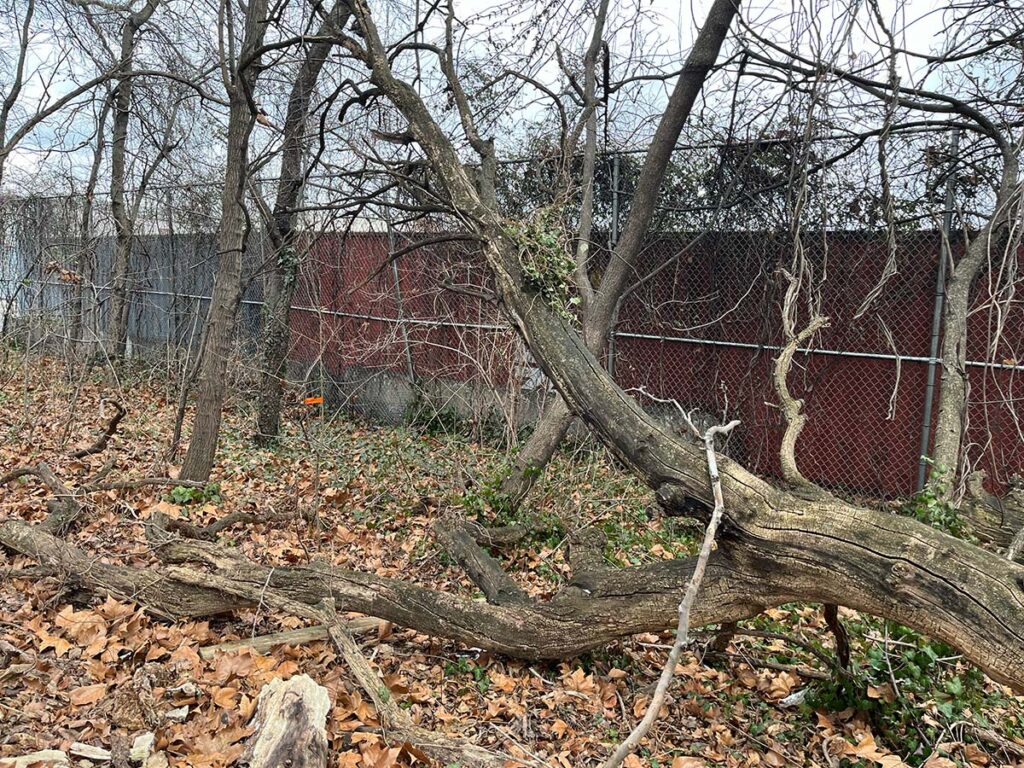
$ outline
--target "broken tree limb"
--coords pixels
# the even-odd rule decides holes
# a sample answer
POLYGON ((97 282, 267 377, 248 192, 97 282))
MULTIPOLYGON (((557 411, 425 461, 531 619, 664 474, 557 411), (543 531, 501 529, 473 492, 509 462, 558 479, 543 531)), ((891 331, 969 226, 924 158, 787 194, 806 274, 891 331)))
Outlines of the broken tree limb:
POLYGON ((486 527, 474 521, 466 520, 461 524, 479 545, 483 546, 499 548, 520 543, 529 535, 530 529, 526 525, 514 524, 502 526, 486 527))
MULTIPOLYGON (((676 617, 679 597, 692 571, 694 563, 680 560, 616 571, 589 596, 580 595, 578 590, 566 591, 545 602, 533 600, 517 605, 493 605, 402 581, 343 569, 301 566, 273 568, 236 560, 221 548, 205 542, 181 540, 167 542, 158 548, 157 555, 172 563, 205 563, 216 570, 202 572, 190 567, 169 567, 163 572, 175 581, 204 586, 252 602, 254 595, 283 595, 299 603, 314 605, 330 596, 341 610, 365 613, 437 637, 453 639, 471 647, 482 647, 520 658, 561 660, 634 633, 663 630, 676 617)), ((698 608, 698 622, 711 623, 730 618, 748 618, 760 612, 764 606, 747 600, 740 581, 730 574, 730 566, 714 557, 708 569, 715 586, 698 608)))
POLYGON ((1013 562, 1018 561, 1024 553, 1024 528, 1021 528, 1011 541, 1007 549, 1007 559, 1013 562))
MULTIPOLYGON (((719 434, 727 434, 738 425, 739 421, 732 421, 728 425, 710 427, 703 435, 706 455, 708 476, 714 499, 714 507, 704 535, 694 570, 678 609, 679 618, 674 642, 644 716, 627 737, 604 763, 602 768, 617 768, 635 751, 654 723, 664 703, 682 651, 689 643, 690 616, 701 586, 725 507, 715 452, 715 437, 719 434)), ((687 418, 691 428, 696 432, 693 423, 687 418)))
POLYGON ((303 516, 297 512, 289 512, 261 514, 240 510, 228 514, 204 526, 198 526, 182 519, 171 518, 161 513, 154 514, 151 520, 154 526, 169 534, 177 534, 186 538, 199 540, 214 541, 219 533, 237 523, 262 524, 294 520, 303 516))
POLYGON ((101 595, 108 594, 141 604, 154 614, 172 620, 223 614, 246 606, 245 601, 219 591, 176 581, 158 570, 108 564, 49 533, 40 525, 32 526, 17 520, 0 521, 0 544, 74 579, 83 586, 101 595))
POLYGON ((605 550, 607 543, 607 537, 599 528, 590 527, 572 534, 569 539, 569 560, 572 574, 571 585, 590 592, 590 585, 598 583, 614 568, 605 559, 605 550))
POLYGON ((112 400, 108 402, 114 407, 116 412, 109 422, 106 428, 99 438, 90 445, 84 448, 74 451, 69 454, 71 458, 80 459, 104 451, 108 445, 110 440, 117 430, 121 422, 127 414, 126 409, 119 403, 112 400))
MULTIPOLYGON (((338 568, 296 566, 271 568, 250 562, 227 549, 202 541, 170 540, 155 546, 158 556, 171 563, 201 563, 216 569, 211 572, 171 568, 145 569, 107 564, 22 521, 0 522, 0 543, 77 579, 83 586, 142 604, 158 615, 174 619, 214 615, 253 604, 253 590, 277 590, 298 602, 314 605, 331 596, 340 609, 374 616, 420 632, 526 659, 564 659, 637 633, 661 631, 675 623, 680 597, 693 572, 693 558, 612 570, 591 585, 589 594, 570 588, 550 599, 511 606, 496 606, 402 581, 338 568)), ((790 601, 843 602, 852 608, 887 616, 962 648, 994 678, 1022 690, 1024 674, 1018 630, 1024 608, 1024 568, 904 518, 863 510, 840 503, 819 506, 803 500, 798 508, 779 507, 774 527, 724 526, 718 550, 710 557, 701 597, 691 616, 693 625, 716 624, 749 618, 768 608, 790 601), (831 537, 828 549, 814 531, 838 515, 848 515, 857 533, 831 537), (849 562, 852 579, 836 580, 835 570, 849 562), (900 548, 901 537, 915 535, 915 549, 900 548), (971 618, 961 623, 958 612, 971 618)))
POLYGON ((786 342, 775 361, 773 371, 773 385, 786 426, 779 448, 780 465, 783 478, 799 491, 819 495, 828 495, 826 491, 810 481, 800 472, 795 456, 796 443, 808 419, 803 411, 804 401, 793 396, 789 388, 788 379, 795 354, 801 345, 829 324, 829 318, 815 313, 804 328, 797 332, 794 326, 795 314, 794 306, 800 291, 801 281, 787 271, 781 270, 788 283, 782 309, 782 322, 786 342))
POLYGON ((444 543, 448 552, 480 588, 489 602, 496 605, 521 603, 527 599, 526 595, 495 559, 481 546, 467 528, 457 523, 446 523, 437 527, 438 536, 444 543))
MULTIPOLYGON (((329 639, 328 627, 323 624, 318 624, 313 626, 236 640, 200 648, 199 653, 203 659, 210 659, 221 653, 229 653, 245 648, 249 648, 260 653, 264 653, 282 645, 300 645, 329 639)), ((366 617, 342 620, 351 633, 364 633, 378 630, 383 623, 380 619, 366 617)))
POLYGON ((387 742, 413 745, 414 749, 441 765, 458 765, 470 768, 503 768, 510 762, 518 762, 506 755, 499 755, 458 737, 444 735, 416 726, 405 711, 400 708, 381 677, 369 664, 348 628, 335 616, 333 602, 329 600, 322 604, 327 627, 331 638, 348 665, 354 677, 373 702, 387 742))
POLYGON ((145 477, 140 478, 106 482, 92 482, 82 486, 82 490, 89 492, 96 492, 112 490, 121 490, 134 489, 151 485, 174 486, 181 486, 189 488, 203 488, 206 484, 201 482, 161 477, 145 477))
POLYGON ((851 652, 849 635, 841 621, 838 614, 838 606, 834 604, 825 604, 823 609, 825 622, 834 636, 836 644, 836 657, 840 666, 844 669, 850 669, 851 652))
POLYGON ((0 478, 0 486, 25 476, 34 476, 46 486, 54 497, 46 502, 47 518, 39 525, 46 531, 60 535, 67 531, 81 513, 81 506, 71 491, 60 480, 46 462, 39 462, 36 466, 17 468, 0 478))
POLYGON ((251 768, 326 768, 329 756, 326 722, 332 704, 327 690, 303 673, 284 680, 276 678, 264 686, 259 693, 256 713, 251 726, 254 732, 240 761, 251 768))

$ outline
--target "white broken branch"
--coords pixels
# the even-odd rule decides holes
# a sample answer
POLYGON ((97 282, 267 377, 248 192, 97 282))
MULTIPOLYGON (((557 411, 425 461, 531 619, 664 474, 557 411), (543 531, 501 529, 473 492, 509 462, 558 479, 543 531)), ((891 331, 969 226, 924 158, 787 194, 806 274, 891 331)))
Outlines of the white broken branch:
POLYGON ((715 436, 730 433, 740 422, 735 420, 724 426, 719 425, 711 427, 703 434, 708 472, 714 499, 714 508, 705 532, 697 562, 679 607, 679 620, 673 645, 661 674, 654 693, 642 720, 604 763, 602 768, 618 768, 629 755, 634 752, 655 721, 665 700, 680 657, 683 650, 689 642, 689 624, 691 611, 697 596, 713 546, 718 527, 724 512, 724 500, 715 451, 715 436))

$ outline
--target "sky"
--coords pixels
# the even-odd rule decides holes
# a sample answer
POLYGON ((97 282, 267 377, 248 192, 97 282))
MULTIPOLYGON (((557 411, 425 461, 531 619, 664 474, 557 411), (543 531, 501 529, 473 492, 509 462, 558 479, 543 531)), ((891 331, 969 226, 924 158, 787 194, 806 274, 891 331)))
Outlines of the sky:
MULTIPOLYGON (((636 0, 612 3, 610 46, 613 66, 630 56, 643 55, 651 64, 673 69, 689 49, 711 0, 636 0), (625 21, 635 19, 637 8, 643 10, 639 23, 625 21)), ((866 27, 863 22, 870 17, 864 2, 858 4, 857 25, 845 26, 843 11, 848 5, 827 0, 751 0, 742 5, 742 16, 756 29, 786 43, 796 36, 808 54, 814 41, 824 40, 826 47, 835 47, 834 41, 843 40, 836 62, 847 67, 862 63, 866 52, 876 48, 877 29, 866 27)), ((64 167, 81 180, 88 172, 92 151, 87 147, 74 148, 91 136, 93 110, 88 110, 79 121, 57 118, 33 133, 7 160, 14 177, 30 177, 44 161, 64 167), (47 153, 55 144, 72 152, 67 159, 47 153)), ((881 14, 895 31, 897 43, 921 51, 933 51, 941 37, 945 5, 934 0, 877 0, 881 14)), ((540 11, 552 4, 519 4, 520 13, 494 14, 495 4, 484 0, 460 0, 455 7, 460 18, 466 21, 468 43, 461 49, 467 61, 488 47, 480 41, 490 36, 500 44, 523 23, 542 17, 540 11)), ((28 69, 35 74, 26 83, 18 109, 29 112, 41 99, 54 99, 73 85, 70 79, 51 78, 61 50, 60 40, 52 34, 40 33, 33 40, 28 69)), ((624 99, 616 118, 625 142, 634 131, 642 132, 666 97, 667 86, 657 83, 640 89, 632 99, 624 99)), ((378 20, 383 30, 408 31, 417 0, 391 0, 378 6, 378 20)), ((524 97, 515 120, 500 127, 505 135, 540 118, 547 105, 539 93, 524 97)), ((585 25, 569 33, 564 25, 551 32, 564 35, 570 48, 581 51, 589 30, 585 25)), ((559 83, 558 66, 550 56, 535 68, 538 78, 554 85, 559 83)), ((902 56, 896 64, 902 80, 919 79, 921 64, 902 56)), ((13 50, 13 30, 7 27, 0 43, 13 50)), ((519 46, 519 54, 528 56, 531 42, 528 34, 519 46)), ((86 78, 87 74, 81 62, 69 65, 86 78)), ((881 66, 872 74, 883 79, 886 71, 881 66)), ((426 36, 440 34, 437 25, 426 36)), ((516 53, 514 45, 506 53, 516 53)))

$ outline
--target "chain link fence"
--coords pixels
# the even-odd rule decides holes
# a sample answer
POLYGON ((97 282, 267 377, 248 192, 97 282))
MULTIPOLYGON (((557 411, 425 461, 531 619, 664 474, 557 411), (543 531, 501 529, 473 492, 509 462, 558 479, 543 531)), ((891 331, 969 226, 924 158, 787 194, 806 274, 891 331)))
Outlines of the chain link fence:
MULTIPOLYGON (((777 476, 784 423, 773 384, 773 365, 785 341, 782 312, 788 277, 798 267, 803 283, 792 319, 799 329, 815 312, 829 317, 829 325, 801 345, 787 380, 794 396, 803 400, 808 420, 795 451, 800 469, 811 480, 843 494, 874 498, 905 496, 916 490, 931 437, 926 400, 936 401, 941 381, 936 304, 944 252, 957 259, 963 240, 944 218, 952 181, 939 162, 910 177, 914 159, 947 145, 945 137, 928 137, 922 149, 891 152, 907 166, 893 196, 878 195, 877 147, 816 146, 816 173, 795 176, 793 142, 690 147, 670 175, 667 194, 620 306, 606 361, 619 383, 714 417, 742 419, 727 449, 755 472, 777 476), (794 215, 794 188, 802 189, 800 214, 794 215)), ((394 226, 383 216, 338 225, 306 226, 299 281, 290 311, 290 376, 308 389, 322 389, 330 401, 374 421, 453 422, 514 437, 536 420, 552 390, 493 302, 485 269, 473 246, 437 223, 394 226)), ((8 201, 3 207, 0 288, 6 349, 51 351, 55 342, 103 348, 113 240, 108 208, 101 199, 39 198, 8 201)), ((216 199, 206 189, 154 190, 140 207, 132 258, 129 333, 133 350, 195 351, 201 333, 216 264, 216 199)), ((968 333, 968 457, 998 488, 1024 464, 1022 370, 1024 311, 1014 293, 1022 256, 1016 247, 978 282, 968 333)), ((636 155, 609 155, 599 165, 592 279, 598 282, 628 206, 637 166, 636 155)), ((265 237, 254 231, 245 256, 246 287, 238 321, 239 361, 256 373, 264 279, 274 257, 265 237)), ((520 163, 512 204, 529 211, 531 191, 547 184, 543 162, 520 163)), ((900 173, 893 159, 886 173, 900 173)))

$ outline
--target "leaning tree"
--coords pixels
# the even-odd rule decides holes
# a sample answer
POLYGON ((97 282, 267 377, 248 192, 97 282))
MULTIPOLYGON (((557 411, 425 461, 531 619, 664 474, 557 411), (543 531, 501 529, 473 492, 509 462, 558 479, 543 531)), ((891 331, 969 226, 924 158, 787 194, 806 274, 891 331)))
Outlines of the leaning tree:
MULTIPOLYGON (((606 373, 561 303, 554 304, 525 267, 524 222, 502 217, 490 192, 492 184, 464 162, 452 141, 460 132, 477 130, 455 67, 441 66, 459 120, 437 120, 414 86, 396 73, 408 43, 385 44, 365 1, 351 5, 357 32, 343 37, 340 45, 365 66, 372 86, 401 113, 436 182, 431 188, 480 245, 502 308, 570 407, 632 472, 648 485, 667 514, 710 515, 713 508, 724 512, 718 541, 691 617, 694 624, 719 624, 749 618, 770 607, 795 600, 839 604, 894 620, 955 646, 997 680, 1024 691, 1024 567, 916 521, 831 497, 790 490, 758 477, 728 458, 720 462, 721 506, 715 503, 704 450, 674 434, 650 415, 606 373)), ((147 527, 154 551, 164 565, 140 568, 102 562, 61 538, 83 513, 79 495, 103 488, 101 484, 70 493, 44 465, 18 471, 37 476, 55 492, 46 523, 36 526, 13 520, 0 523, 0 544, 72 574, 81 585, 134 599, 158 614, 173 618, 210 615, 250 605, 317 606, 330 599, 337 608, 373 615, 428 634, 528 659, 566 658, 638 632, 660 630, 676 624, 680 598, 694 571, 696 559, 666 561, 630 568, 609 567, 600 535, 584 530, 570 542, 571 576, 564 588, 547 600, 530 599, 490 553, 509 533, 466 524, 443 529, 446 546, 484 592, 486 602, 393 579, 325 565, 265 567, 212 542, 221 526, 203 528, 155 517, 147 527)), ((736 11, 735 0, 715 0, 707 24, 724 24, 736 11)), ((445 57, 455 54, 450 42, 438 48, 445 57)), ((476 144, 485 153, 493 150, 487 138, 476 144)))
MULTIPOLYGON (((828 495, 794 493, 752 475, 735 462, 726 460, 720 470, 727 509, 715 565, 743 581, 706 586, 703 602, 705 608, 725 593, 731 601, 741 592, 748 611, 791 600, 840 603, 902 622, 957 646, 993 676, 1019 686, 1024 655, 1024 568, 917 522, 848 503, 828 495)), ((442 182, 447 201, 464 226, 479 236, 501 306, 573 412, 579 415, 627 467, 645 480, 669 514, 712 505, 702 452, 669 432, 615 384, 561 307, 553 304, 523 263, 531 256, 522 226, 502 216, 486 191, 494 182, 478 183, 468 171, 453 142, 412 85, 397 74, 394 63, 402 48, 390 49, 381 38, 365 1, 352 5, 361 37, 348 37, 343 44, 369 68, 371 81, 405 117, 428 165, 442 182)), ((478 133, 457 72, 449 66, 442 68, 465 134, 478 133)), ((629 576, 584 570, 585 603, 596 595, 622 594, 604 585, 629 576)), ((723 35, 737 3, 721 0, 713 4, 705 25, 723 35)), ((485 168, 494 142, 470 141, 485 168)), ((609 613, 594 623, 602 626, 617 625, 623 616, 609 613)), ((531 632, 529 645, 541 636, 531 632)))

